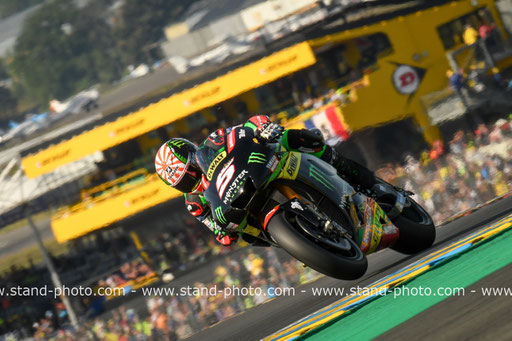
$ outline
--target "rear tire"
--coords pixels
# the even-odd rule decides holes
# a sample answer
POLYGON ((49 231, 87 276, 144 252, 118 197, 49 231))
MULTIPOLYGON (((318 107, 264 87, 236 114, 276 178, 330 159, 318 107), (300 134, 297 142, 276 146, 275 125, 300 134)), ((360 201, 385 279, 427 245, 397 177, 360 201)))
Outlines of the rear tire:
POLYGON ((414 254, 430 248, 435 241, 436 233, 436 229, 431 217, 424 209, 411 198, 406 198, 410 203, 409 207, 405 207, 400 216, 392 222, 397 226, 400 232, 399 238, 396 243, 392 248, 394 250, 406 254, 414 254))
POLYGON ((295 226, 287 219, 285 210, 277 213, 271 218, 268 224, 267 229, 270 234, 279 245, 291 255, 313 269, 332 277, 345 280, 352 280, 360 278, 365 274, 368 265, 366 257, 357 245, 351 240, 348 241, 353 246, 350 251, 354 256, 347 256, 341 255, 334 251, 321 245, 316 241, 309 238, 299 228, 295 226))

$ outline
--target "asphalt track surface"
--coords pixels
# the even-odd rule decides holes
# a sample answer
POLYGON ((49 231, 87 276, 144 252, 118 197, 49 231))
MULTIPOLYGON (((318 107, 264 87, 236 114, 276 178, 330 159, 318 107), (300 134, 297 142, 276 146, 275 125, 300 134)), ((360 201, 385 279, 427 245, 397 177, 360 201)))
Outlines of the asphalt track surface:
MULTIPOLYGON (((364 287, 390 274, 428 254, 484 226, 497 220, 512 211, 512 197, 508 197, 481 209, 468 216, 460 218, 437 229, 436 242, 432 248, 414 256, 407 256, 390 250, 386 250, 369 256, 369 265, 367 273, 363 278, 355 281, 342 281, 327 277, 322 277, 317 281, 303 285, 297 288, 294 296, 285 296, 279 297, 202 331, 194 335, 186 340, 259 340, 314 312, 319 309, 342 298, 338 296, 313 296, 311 288, 322 287, 326 288, 335 287, 344 288, 346 293, 353 287, 364 287)), ((449 298, 419 315, 430 313, 425 321, 412 319, 383 335, 383 340, 400 339, 417 339, 428 338, 432 336, 426 328, 430 325, 430 331, 435 330, 441 321, 445 321, 447 330, 453 327, 460 328, 461 336, 470 334, 462 334, 464 328, 460 327, 461 321, 465 321, 464 314, 470 311, 476 318, 465 322, 466 326, 476 330, 483 331, 489 327, 484 320, 478 320, 480 307, 490 308, 489 300, 501 298, 487 297, 483 298, 479 305, 466 301, 463 296, 455 299, 449 298), (418 335, 414 332, 408 331, 407 323, 424 324, 425 333, 418 335), (440 316, 444 305, 454 301, 455 306, 450 307, 451 317, 450 322, 440 316), (465 307, 466 311, 459 311, 458 306, 465 307)), ((511 309, 509 304, 502 303, 491 309, 495 314, 503 314, 499 320, 504 328, 508 325, 511 309)), ((494 280, 503 280, 503 286, 511 282, 512 273, 505 271, 501 276, 494 280)), ((500 271, 480 281, 493 280, 494 276, 499 276, 500 271)), ((440 330, 436 335, 441 339, 447 339, 440 330)), ((457 339, 466 339, 466 337, 458 337, 457 339)), ((500 323, 490 319, 495 324, 500 323)), ((489 334, 480 334, 485 337, 489 334)), ((492 334, 496 336, 501 334, 492 334)))

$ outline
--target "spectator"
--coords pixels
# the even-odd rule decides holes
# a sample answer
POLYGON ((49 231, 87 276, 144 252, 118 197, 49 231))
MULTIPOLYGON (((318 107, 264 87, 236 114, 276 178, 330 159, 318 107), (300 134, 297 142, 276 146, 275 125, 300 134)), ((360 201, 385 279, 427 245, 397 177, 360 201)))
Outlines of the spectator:
POLYGON ((466 79, 463 69, 459 69, 458 72, 453 72, 452 70, 448 70, 446 74, 449 79, 451 89, 455 92, 465 107, 468 108, 469 104, 463 91, 463 89, 468 90, 466 79))
POLYGON ((506 80, 499 71, 499 69, 495 67, 491 69, 493 70, 492 71, 494 84, 497 89, 503 91, 507 91, 509 85, 509 81, 506 80))
POLYGON ((468 22, 464 27, 463 36, 463 40, 466 45, 473 45, 478 40, 479 34, 468 22))
POLYGON ((490 24, 486 24, 485 21, 482 20, 480 23, 479 29, 478 30, 480 38, 484 39, 489 38, 492 32, 496 27, 496 26, 494 23, 490 24))

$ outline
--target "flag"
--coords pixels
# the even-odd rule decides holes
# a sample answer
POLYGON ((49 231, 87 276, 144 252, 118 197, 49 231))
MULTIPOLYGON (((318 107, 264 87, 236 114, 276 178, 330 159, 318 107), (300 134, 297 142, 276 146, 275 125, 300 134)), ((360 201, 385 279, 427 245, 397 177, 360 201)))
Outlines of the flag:
POLYGON ((333 145, 341 141, 347 140, 349 136, 349 130, 344 120, 339 108, 335 105, 331 105, 324 108, 320 111, 304 122, 304 126, 308 129, 316 128, 320 129, 329 145, 333 145))

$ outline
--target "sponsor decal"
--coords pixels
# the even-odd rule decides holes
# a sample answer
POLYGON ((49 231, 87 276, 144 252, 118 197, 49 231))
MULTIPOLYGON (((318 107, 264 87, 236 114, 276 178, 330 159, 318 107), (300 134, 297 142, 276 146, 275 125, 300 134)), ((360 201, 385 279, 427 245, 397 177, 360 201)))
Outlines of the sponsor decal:
POLYGON ((249 157, 248 163, 260 163, 262 164, 266 162, 266 155, 262 153, 254 152, 253 151, 249 157))
POLYGON ((232 198, 244 184, 243 180, 249 172, 247 170, 243 170, 231 183, 229 187, 226 192, 224 200, 223 199, 224 204, 227 204, 232 201, 232 198))
POLYGON ((319 151, 312 148, 300 147, 297 149, 301 152, 306 153, 311 153, 319 151))
POLYGON ((215 145, 219 146, 224 144, 225 140, 225 134, 223 130, 224 129, 218 129, 217 131, 210 134, 208 138, 209 141, 215 145))
POLYGON ((145 120, 146 119, 142 118, 140 119, 120 127, 109 133, 109 137, 113 138, 114 137, 120 134, 138 127, 144 124, 145 120))
POLYGON ((169 143, 172 145, 178 148, 180 148, 184 146, 185 144, 185 142, 180 140, 173 140, 169 143))
POLYGON ((205 225, 213 232, 214 232, 215 226, 215 224, 209 219, 205 219, 201 222, 205 225))
POLYGON ((267 163, 266 167, 272 172, 275 170, 279 162, 274 154, 268 163, 267 163))
POLYGON ((189 106, 203 100, 203 99, 207 99, 213 96, 214 96, 220 92, 220 86, 215 86, 215 87, 205 90, 187 100, 183 101, 185 106, 189 106))
POLYGON ((241 139, 245 137, 246 135, 246 133, 244 129, 240 129, 239 132, 239 139, 241 139))
POLYGON ((316 180, 326 187, 327 189, 331 190, 335 190, 335 187, 325 176, 316 166, 312 165, 310 165, 309 172, 309 176, 316 180))
POLYGON ((212 162, 209 167, 207 171, 207 179, 210 180, 211 180, 214 173, 219 164, 222 162, 227 155, 226 151, 223 151, 217 155, 212 162))
POLYGON ((64 151, 54 155, 46 159, 42 159, 44 160, 36 166, 39 168, 42 166, 45 166, 55 161, 57 161, 66 157, 70 154, 70 149, 68 149, 64 151))
POLYGON ((201 177, 201 185, 203 189, 204 190, 208 189, 209 185, 209 183, 206 179, 204 175, 204 173, 201 177))
POLYGON ((300 158, 300 154, 295 153, 291 153, 288 159, 287 163, 285 167, 286 171, 283 177, 286 179, 294 180, 296 178, 299 168, 300 158))
POLYGON ((393 84, 396 90, 401 94, 407 95, 411 95, 415 93, 419 87, 423 76, 425 74, 425 70, 421 68, 414 67, 409 65, 398 64, 397 67, 393 73, 392 78, 393 84))
POLYGON ((255 124, 258 129, 262 128, 266 123, 270 123, 269 119, 264 115, 257 115, 259 116, 255 116, 248 120, 252 123, 255 124))
POLYGON ((231 231, 235 231, 239 226, 239 224, 237 224, 230 222, 226 228, 226 230, 231 231))
POLYGON ((232 150, 236 142, 235 139, 235 130, 232 130, 229 134, 227 144, 228 152, 229 154, 232 150))
POLYGON ((279 160, 276 159, 272 165, 271 164, 270 171, 273 172, 274 172, 276 168, 279 163, 279 160))
POLYGON ((371 253, 387 245, 398 238, 398 231, 387 217, 384 212, 376 202, 371 198, 366 198, 361 205, 360 209, 364 211, 364 229, 361 244, 361 250, 366 253, 371 253))
POLYGON ((260 69, 260 73, 263 75, 277 70, 281 68, 285 67, 294 62, 298 59, 298 56, 299 55, 295 54, 290 56, 285 59, 276 61, 264 68, 260 69))
POLYGON ((291 204, 291 208, 293 209, 297 209, 302 211, 304 210, 300 203, 297 201, 292 201, 291 204))
POLYGON ((178 169, 178 167, 172 168, 169 166, 167 166, 166 171, 168 174, 168 179, 171 179, 175 174, 178 169))
POLYGON ((127 206, 129 206, 137 204, 145 201, 150 198, 155 196, 159 193, 159 189, 155 189, 150 192, 144 193, 136 197, 129 200, 128 205, 124 204, 127 206))

